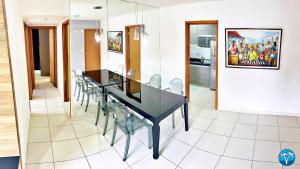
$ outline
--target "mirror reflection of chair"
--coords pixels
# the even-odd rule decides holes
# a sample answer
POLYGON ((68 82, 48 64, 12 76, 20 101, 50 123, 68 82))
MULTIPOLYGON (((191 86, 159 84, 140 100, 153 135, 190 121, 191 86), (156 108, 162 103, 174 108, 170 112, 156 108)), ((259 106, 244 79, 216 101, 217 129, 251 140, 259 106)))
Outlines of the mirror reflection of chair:
POLYGON ((130 113, 126 106, 119 102, 117 102, 113 100, 114 110, 115 119, 114 121, 113 134, 111 142, 111 146, 113 146, 115 140, 117 129, 118 128, 124 133, 126 134, 126 142, 125 149, 123 157, 123 161, 126 161, 128 154, 128 153, 130 142, 131 135, 132 135, 139 129, 143 127, 147 127, 148 129, 148 148, 151 149, 152 147, 152 126, 146 122, 146 119, 142 119, 132 113, 130 113))
MULTIPOLYGON (((166 90, 170 92, 175 94, 182 95, 184 94, 183 89, 183 84, 182 80, 178 78, 175 78, 171 80, 169 84, 169 88, 165 89, 166 90)), ((172 125, 174 129, 175 127, 175 115, 173 112, 172 117, 172 125)), ((183 118, 184 116, 183 111, 183 107, 181 107, 181 114, 183 118)))
POLYGON ((97 87, 93 85, 93 83, 88 80, 88 79, 83 76, 82 75, 82 79, 81 77, 83 83, 82 88, 83 95, 82 97, 81 105, 82 107, 83 103, 84 100, 86 94, 87 96, 87 98, 85 111, 86 113, 89 105, 90 96, 92 95, 93 96, 95 94, 96 90, 97 87))
POLYGON ((158 74, 156 74, 151 77, 149 82, 147 83, 145 83, 152 87, 159 89, 161 88, 161 76, 158 74))
POLYGON ((126 77, 131 79, 135 79, 136 71, 133 69, 129 69, 129 71, 127 73, 126 77))
POLYGON ((81 81, 81 76, 79 75, 78 74, 75 70, 72 70, 74 79, 75 79, 75 85, 74 96, 76 96, 77 88, 78 90, 78 94, 77 101, 78 101, 80 96, 83 83, 82 79, 81 81))
POLYGON ((121 74, 119 75, 123 75, 124 68, 124 64, 123 66, 122 64, 118 66, 117 69, 116 73, 121 74))

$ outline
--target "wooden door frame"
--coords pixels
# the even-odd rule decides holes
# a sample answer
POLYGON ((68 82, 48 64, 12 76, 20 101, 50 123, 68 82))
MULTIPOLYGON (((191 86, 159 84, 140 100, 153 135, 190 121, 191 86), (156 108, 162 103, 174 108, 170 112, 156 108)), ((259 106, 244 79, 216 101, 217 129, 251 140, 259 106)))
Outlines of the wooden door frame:
POLYGON ((70 45, 69 47, 70 41, 70 31, 68 28, 70 25, 69 19, 62 24, 62 40, 63 64, 63 84, 64 98, 64 102, 68 102, 70 99, 70 90, 69 86, 70 86, 69 82, 70 72, 69 73, 70 61, 69 63, 70 58, 69 54, 70 50, 70 45), (69 33, 69 36, 66 35, 69 33))
POLYGON ((34 66, 33 48, 32 35, 32 30, 24 21, 24 35, 26 51, 26 59, 27 65, 28 83, 29 95, 29 99, 32 100, 32 97, 33 89, 35 89, 35 83, 34 66))
MULTIPOLYGON (((125 58, 125 75, 127 75, 128 70, 129 72, 130 66, 129 68, 130 64, 130 54, 129 50, 130 52, 129 43, 129 29, 132 28, 141 27, 141 25, 129 25, 125 26, 125 51, 126 49, 125 58)), ((139 48, 141 49, 141 39, 140 39, 139 48)), ((140 57, 141 55, 141 51, 140 49, 140 57)), ((141 36, 139 37, 141 38, 141 36)))
MULTIPOLYGON (((95 28, 87 28, 85 29, 84 30, 84 51, 85 65, 85 71, 86 69, 86 41, 85 32, 91 30, 95 31, 93 30, 97 31, 99 29, 95 28)), ((100 50, 99 52, 100 58, 100 64, 99 62, 100 66, 100 70, 101 68, 101 57, 102 59, 101 52, 101 42, 99 42, 100 47, 99 45, 100 50)))
POLYGON ((190 26, 192 25, 211 24, 216 25, 216 79, 215 83, 216 87, 215 98, 215 109, 218 110, 218 92, 219 94, 218 87, 218 20, 201 20, 197 21, 185 21, 185 93, 188 99, 189 97, 190 99, 190 26))
POLYGON ((29 93, 29 98, 32 99, 32 90, 35 89, 35 84, 34 65, 33 44, 32 37, 32 30, 35 29, 53 29, 54 47, 54 84, 53 84, 56 88, 57 86, 57 27, 55 26, 31 26, 27 24, 24 21, 24 29, 29 36, 28 39, 25 39, 25 45, 29 45, 28 47, 29 51, 26 54, 27 65, 28 75, 29 93))

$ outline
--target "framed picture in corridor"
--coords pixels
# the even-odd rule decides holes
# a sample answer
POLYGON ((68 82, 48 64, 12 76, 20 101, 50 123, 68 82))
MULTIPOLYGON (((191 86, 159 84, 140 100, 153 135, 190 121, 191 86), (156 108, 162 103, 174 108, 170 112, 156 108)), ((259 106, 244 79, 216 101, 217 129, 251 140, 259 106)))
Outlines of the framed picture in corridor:
POLYGON ((281 45, 282 29, 272 29, 250 28, 226 28, 225 31, 226 35, 225 39, 226 39, 225 45, 226 53, 226 67, 237 68, 247 68, 270 69, 279 69, 280 65, 281 49, 281 45))
POLYGON ((107 32, 108 46, 108 51, 119 53, 123 54, 123 31, 109 31, 107 32))

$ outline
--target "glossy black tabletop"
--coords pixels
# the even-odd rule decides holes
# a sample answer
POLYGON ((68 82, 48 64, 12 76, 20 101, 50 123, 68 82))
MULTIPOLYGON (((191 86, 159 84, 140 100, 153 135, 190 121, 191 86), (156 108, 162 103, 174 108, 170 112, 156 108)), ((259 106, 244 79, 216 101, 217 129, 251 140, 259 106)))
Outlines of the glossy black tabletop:
POLYGON ((172 113, 180 107, 185 103, 185 97, 180 95, 174 94, 167 91, 161 90, 136 81, 134 80, 128 79, 123 82, 123 90, 118 86, 114 86, 116 85, 105 87, 109 92, 121 102, 130 108, 137 112, 144 117, 154 122, 154 121, 159 122, 172 113))
POLYGON ((108 86, 112 85, 119 84, 123 83, 126 78, 121 75, 118 74, 112 71, 106 69, 102 69, 100 70, 85 71, 81 74, 84 76, 88 78, 93 81, 93 82, 99 86, 108 86))
POLYGON ((109 70, 101 69, 103 70, 87 71, 82 74, 88 77, 95 82, 99 84, 99 86, 105 86, 105 88, 109 93, 111 95, 121 102, 141 115, 151 121, 155 122, 159 122, 172 113, 180 107, 185 104, 185 97, 180 95, 175 94, 159 89, 150 86, 131 79, 129 79, 109 70))

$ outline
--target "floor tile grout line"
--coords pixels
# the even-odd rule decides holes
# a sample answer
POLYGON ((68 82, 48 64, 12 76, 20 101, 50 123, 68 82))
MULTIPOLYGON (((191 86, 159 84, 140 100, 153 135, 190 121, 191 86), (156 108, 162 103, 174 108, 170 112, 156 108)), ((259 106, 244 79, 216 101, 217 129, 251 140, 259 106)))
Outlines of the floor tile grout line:
MULTIPOLYGON (((256 124, 255 138, 253 150, 253 154, 252 152, 253 155, 252 156, 251 169, 253 168, 253 163, 254 157, 255 153, 254 155, 256 146, 256 141, 257 133, 258 125, 257 126, 256 124)), ((258 120, 259 116, 257 116, 257 120, 256 118, 257 124, 258 124, 258 120)))
MULTIPOLYGON (((177 167, 180 167, 180 165, 191 152, 195 147, 196 149, 196 146, 201 139, 205 133, 204 131, 198 140, 197 140, 194 146, 193 145, 189 151, 178 164, 177 167)), ((210 127, 216 120, 217 119, 213 119, 210 124, 207 128, 206 131, 210 128, 210 127)), ((217 116, 219 116, 218 114, 217 116)))
POLYGON ((48 115, 49 111, 48 113, 47 100, 47 98, 45 88, 44 89, 45 95, 45 99, 47 110, 47 117, 48 125, 49 129, 48 127, 49 131, 50 139, 50 143, 52 155, 53 165, 54 169, 55 169, 54 156, 54 154, 52 142, 52 137, 50 128, 50 124, 48 115))
MULTIPOLYGON (((280 147, 280 152, 282 149, 282 144, 280 134, 280 129, 279 122, 279 118, 280 117, 276 116, 278 128, 279 141, 280 147)), ((280 167, 283 169, 283 166, 280 167)), ((296 120, 297 120, 297 119, 296 118, 296 120)), ((279 152, 278 151, 278 153, 279 153, 279 152)))
POLYGON ((217 168, 222 157, 223 154, 224 155, 226 151, 228 146, 233 134, 235 129, 240 116, 240 112, 238 115, 238 116, 237 120, 236 120, 233 128, 230 135, 225 148, 222 155, 220 156, 219 157, 218 161, 216 162, 218 163, 216 163, 214 168, 216 169, 217 168))
POLYGON ((76 139, 80 146, 82 152, 84 156, 84 157, 86 160, 88 164, 90 169, 92 169, 91 166, 90 162, 89 161, 85 152, 84 151, 82 146, 80 142, 77 134, 74 127, 72 121, 71 124, 74 134, 75 132, 76 139))

